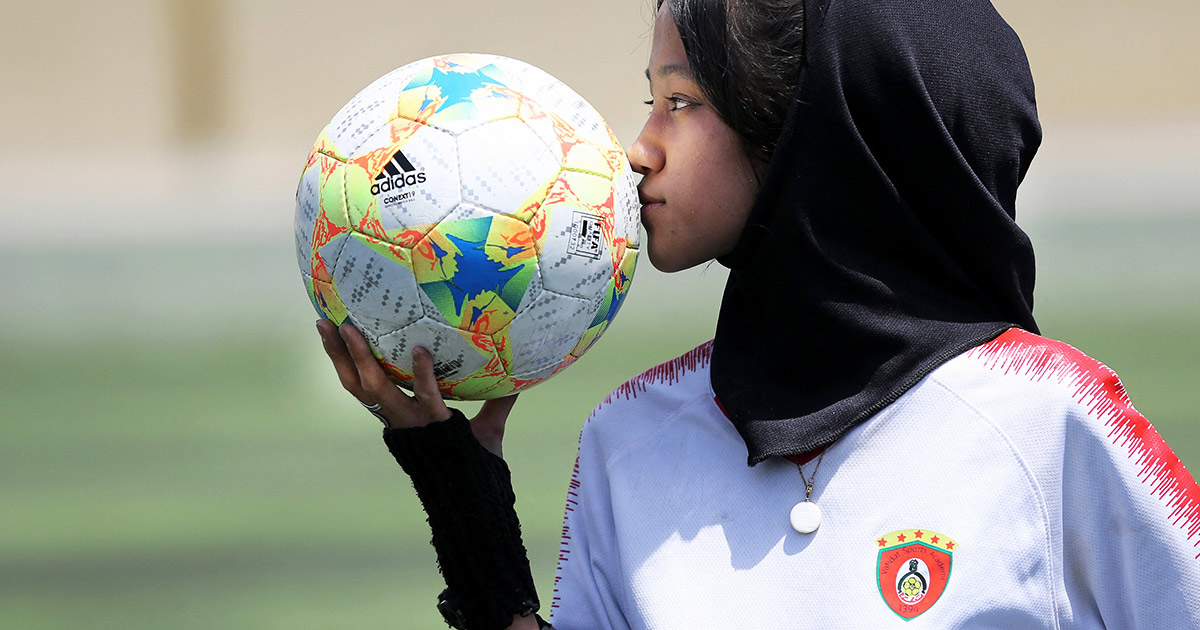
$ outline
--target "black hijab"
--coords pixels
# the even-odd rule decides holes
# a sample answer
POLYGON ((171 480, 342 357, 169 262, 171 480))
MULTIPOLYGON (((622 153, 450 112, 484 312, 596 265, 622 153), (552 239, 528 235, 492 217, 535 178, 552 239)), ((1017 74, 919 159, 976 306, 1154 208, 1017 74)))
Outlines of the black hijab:
POLYGON ((1014 196, 1041 139, 1030 70, 1020 40, 987 0, 806 0, 805 63, 795 98, 738 248, 720 261, 731 269, 718 320, 712 359, 712 384, 718 400, 747 443, 751 465, 770 456, 806 452, 829 444, 892 402, 945 361, 1016 326, 1037 333, 1032 311, 1034 264, 1031 243, 1015 222, 1014 196))

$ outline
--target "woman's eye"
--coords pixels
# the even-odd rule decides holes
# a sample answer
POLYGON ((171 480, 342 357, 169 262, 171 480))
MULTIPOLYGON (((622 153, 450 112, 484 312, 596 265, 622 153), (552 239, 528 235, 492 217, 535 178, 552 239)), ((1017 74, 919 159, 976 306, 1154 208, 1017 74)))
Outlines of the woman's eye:
POLYGON ((682 97, 672 96, 667 99, 669 104, 668 109, 670 111, 676 111, 693 105, 695 104, 691 101, 682 97))
MULTIPOLYGON (((667 111, 676 111, 696 105, 697 103, 685 97, 679 96, 665 97, 667 111)), ((654 99, 644 101, 644 104, 653 108, 656 103, 654 99)))

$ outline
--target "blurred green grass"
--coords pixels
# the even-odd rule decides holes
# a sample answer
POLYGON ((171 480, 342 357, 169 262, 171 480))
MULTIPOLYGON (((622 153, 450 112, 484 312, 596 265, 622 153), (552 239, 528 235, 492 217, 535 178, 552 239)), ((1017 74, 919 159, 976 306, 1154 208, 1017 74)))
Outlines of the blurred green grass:
MULTIPOLYGON (((211 245, 162 244, 18 246, 0 252, 10 280, 0 341, 0 580, 0 628, 441 628, 432 604, 440 589, 423 515, 406 480, 380 442, 377 423, 341 391, 320 350, 288 242, 243 241, 211 245)), ((1029 227, 1039 253, 1038 317, 1044 334, 1073 344, 1117 370, 1134 400, 1188 465, 1200 462, 1200 433, 1195 422, 1200 343, 1200 218, 1046 222, 1029 227)), ((550 601, 563 502, 579 427, 591 408, 621 381, 710 337, 724 276, 717 267, 666 277, 643 264, 627 307, 612 331, 587 357, 554 380, 523 395, 506 440, 527 541, 543 600, 550 601)))

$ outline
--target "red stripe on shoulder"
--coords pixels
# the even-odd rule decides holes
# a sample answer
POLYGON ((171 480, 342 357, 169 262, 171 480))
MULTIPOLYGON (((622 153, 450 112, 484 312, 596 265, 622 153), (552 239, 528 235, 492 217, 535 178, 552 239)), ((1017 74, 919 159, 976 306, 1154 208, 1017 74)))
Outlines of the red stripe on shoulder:
POLYGON ((552 611, 560 607, 561 596, 560 591, 560 584, 562 577, 563 566, 570 558, 571 550, 572 534, 568 519, 569 514, 575 511, 578 504, 579 491, 581 484, 579 478, 579 460, 578 455, 575 460, 572 476, 568 491, 565 505, 559 555, 556 564, 556 572, 551 603, 550 607, 552 611))
POLYGON ((710 363, 713 341, 709 340, 680 356, 658 365, 627 381, 618 387, 602 402, 600 406, 610 403, 616 398, 633 399, 640 393, 645 392, 650 385, 659 384, 673 384, 677 382, 686 374, 703 368, 710 363))
MULTIPOLYGON (((597 411, 617 398, 632 399, 652 385, 665 383, 670 384, 676 383, 686 374, 707 366, 711 360, 711 352, 713 341, 709 340, 684 354, 654 367, 627 381, 618 387, 595 408, 587 420, 590 421, 597 411)), ((559 608, 561 600, 560 583, 564 566, 571 558, 572 531, 568 521, 570 514, 576 511, 581 485, 579 459, 577 455, 567 494, 561 539, 551 606, 552 611, 559 608)))
POLYGON ((1074 387, 1074 399, 1086 406, 1090 415, 1103 421, 1114 444, 1126 449, 1129 457, 1141 466, 1139 477, 1171 510, 1170 519, 1187 533, 1187 539, 1197 538, 1196 545, 1200 547, 1200 487, 1177 456, 1145 417, 1135 410, 1117 374, 1106 366, 1067 344, 1042 337, 1013 327, 992 341, 972 349, 968 354, 983 361, 991 369, 1024 376, 1036 381, 1052 379, 1068 387, 1074 387))

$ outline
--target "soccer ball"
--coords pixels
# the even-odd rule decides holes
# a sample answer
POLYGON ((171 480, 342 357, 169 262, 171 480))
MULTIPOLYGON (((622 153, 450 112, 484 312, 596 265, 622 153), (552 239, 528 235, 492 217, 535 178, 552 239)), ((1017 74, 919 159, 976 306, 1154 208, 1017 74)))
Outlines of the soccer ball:
POLYGON ((411 349, 423 345, 434 357, 434 371, 444 397, 463 400, 494 398, 524 390, 563 370, 586 352, 609 327, 629 292, 639 245, 638 198, 629 164, 611 129, 583 98, 543 70, 510 58, 479 54, 453 54, 417 61, 390 72, 364 89, 337 113, 316 140, 298 185, 295 225, 297 256, 305 287, 318 314, 339 324, 348 320, 363 332, 380 364, 397 384, 412 388, 411 349))

